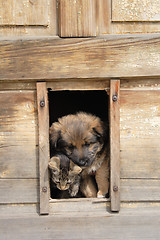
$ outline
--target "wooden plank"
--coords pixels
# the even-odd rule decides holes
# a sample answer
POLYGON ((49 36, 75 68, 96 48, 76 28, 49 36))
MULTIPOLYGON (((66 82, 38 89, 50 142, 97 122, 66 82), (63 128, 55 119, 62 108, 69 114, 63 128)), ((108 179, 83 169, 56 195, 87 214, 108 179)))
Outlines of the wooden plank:
MULTIPOLYGON (((160 203, 158 202, 122 202, 121 205, 121 210, 118 215, 110 212, 110 204, 109 202, 101 201, 96 202, 88 201, 86 206, 84 201, 79 202, 76 206, 77 206, 77 212, 75 208, 74 210, 76 211, 72 211, 72 206, 70 209, 66 202, 65 204, 60 201, 61 202, 55 202, 49 203, 49 208, 50 214, 49 218, 52 217, 56 218, 57 217, 77 217, 79 218, 83 216, 86 217, 93 217, 93 215, 97 217, 106 216, 118 217, 127 216, 131 217, 134 216, 149 216, 147 217, 154 216, 160 216, 160 203), (87 209, 88 206, 89 212, 87 209), (83 207, 84 205, 84 209, 83 211, 83 207), (80 209, 81 207, 81 211, 79 211, 80 209)), ((20 217, 30 218, 35 217, 39 218, 38 214, 36 213, 39 213, 39 204, 33 203, 26 203, 28 204, 22 203, 24 204, 0 204, 0 219, 9 219, 17 217, 22 218, 20 217)))
POLYGON ((57 81, 47 82, 47 88, 50 88, 54 90, 52 91, 56 91, 73 90, 105 90, 103 89, 108 90, 109 88, 109 80, 103 79, 99 80, 101 79, 92 80, 94 79, 85 79, 85 81, 79 80, 80 79, 65 80, 61 79, 63 80, 57 81))
POLYGON ((121 179, 121 201, 160 201, 160 193, 159 195, 160 189, 160 179, 121 179))
POLYGON ((142 21, 140 22, 147 21, 149 22, 154 21, 160 21, 160 15, 159 11, 160 7, 160 1, 158 0, 122 0, 124 1, 118 0, 112 0, 112 21, 142 21))
MULTIPOLYGON (((25 203, 39 203, 39 179, 0 179, 0 204, 25 203)), ((160 179, 121 179, 120 186, 121 184, 121 201, 125 202, 128 201, 132 202, 137 201, 135 202, 146 201, 146 202, 153 201, 160 201, 160 179)), ((85 199, 79 202, 71 200, 72 201, 60 201, 56 202, 56 201, 52 202, 53 206, 52 209, 56 209, 54 210, 58 213, 58 209, 61 205, 61 209, 59 209, 59 212, 68 211, 76 212, 77 211, 81 211, 86 212, 91 210, 91 208, 93 212, 97 205, 97 211, 103 208, 105 211, 106 201, 104 200, 99 201, 95 199, 94 201, 85 199), (89 206, 90 204, 95 206, 89 206)), ((39 212, 39 208, 37 211, 39 212)), ((49 199, 48 204, 49 206, 49 199)))
POLYGON ((40 184, 40 214, 48 214, 49 194, 49 181, 48 172, 49 152, 49 115, 48 98, 46 84, 45 82, 38 82, 37 85, 37 98, 38 112, 39 132, 39 164, 40 184))
POLYGON ((37 193, 38 191, 38 179, 0 179, 0 204, 17 203, 35 203, 39 202, 39 197, 37 193))
POLYGON ((111 206, 111 210, 114 211, 119 211, 120 209, 120 80, 110 80, 110 108, 109 112, 110 118, 109 122, 110 126, 110 190, 111 206))
POLYGON ((17 1, 11 0, 2 1, 2 0, 0 2, 1 7, 0 8, 0 16, 4 16, 0 19, 1 28, 0 26, 0 36, 7 37, 7 38, 11 37, 12 39, 17 36, 22 38, 28 36, 53 36, 57 35, 57 13, 56 0, 22 0, 24 1, 18 0, 17 1))
POLYGON ((133 91, 121 91, 121 102, 120 121, 121 151, 120 155, 121 159, 121 177, 126 178, 160 178, 160 151, 159 147, 160 137, 160 117, 159 113, 160 109, 159 105, 160 101, 160 90, 145 90, 133 91))
POLYGON ((49 1, 50 0, 31 0, 27 1, 15 0, 17 1, 11 0, 6 0, 4 1, 0 1, 0 24, 1 26, 6 25, 10 26, 11 25, 20 25, 18 26, 27 25, 42 25, 47 26, 48 24, 49 1))
MULTIPOLYGON (((122 202, 121 205, 121 210, 118 215, 110 212, 110 204, 109 202, 104 204, 104 202, 95 203, 93 204, 90 200, 90 205, 88 206, 91 210, 93 207, 93 211, 83 211, 83 207, 81 212, 79 212, 79 205, 85 204, 80 201, 78 206, 77 204, 77 211, 73 212, 71 208, 67 208, 67 204, 62 206, 61 202, 54 204, 56 203, 49 203, 50 209, 50 214, 49 218, 64 217, 64 216, 71 217, 93 217, 94 213, 94 217, 101 216, 110 216, 114 217, 131 216, 129 217, 136 216, 160 216, 160 212, 159 210, 160 206, 160 202, 122 202), (107 207, 107 212, 106 210, 107 207)), ((20 217, 30 218, 35 217, 39 218, 38 214, 39 204, 32 203, 30 204, 26 204, 22 203, 24 204, 6 204, 0 205, 0 219, 7 219, 11 218, 20 217)))
POLYGON ((160 76, 160 60, 159 56, 160 40, 160 35, 158 34, 152 35, 113 36, 105 38, 93 39, 65 39, 45 38, 29 40, 18 40, 0 41, 1 50, 0 55, 1 62, 0 67, 0 79, 5 81, 31 79, 35 81, 37 79, 45 80, 55 79, 94 78, 100 78, 133 77, 155 76, 160 76))
POLYGON ((35 95, 35 91, 0 91, 0 154, 0 178, 37 178, 38 151, 37 147, 38 143, 37 138, 37 109, 35 95))
POLYGON ((59 3, 59 35, 62 37, 79 37, 96 36, 96 0, 60 0, 59 3))
POLYGON ((130 80, 126 79, 125 80, 121 80, 121 91, 123 90, 124 92, 124 90, 128 91, 132 90, 130 91, 137 91, 142 90, 140 91, 151 90, 160 90, 160 78, 156 79, 152 78, 146 79, 137 78, 139 79, 134 79, 130 80))
POLYGON ((56 215, 56 214, 44 217, 41 217, 36 214, 31 216, 32 215, 23 215, 16 217, 9 217, 0 219, 0 226, 1 238, 8 240, 8 239, 19 240, 23 239, 25 240, 32 239, 34 235, 34 240, 44 240, 49 239, 64 240, 75 240, 86 239, 90 240, 97 239, 103 240, 101 239, 123 239, 125 234, 125 239, 133 239, 142 240, 153 239, 158 240, 160 235, 159 222, 159 214, 154 215, 155 211, 153 213, 151 208, 147 213, 141 209, 138 209, 138 211, 133 207, 129 212, 128 209, 124 208, 123 214, 116 214, 106 213, 106 215, 101 216, 96 214, 88 215, 80 216, 79 217, 80 213, 76 213, 76 215, 56 215))

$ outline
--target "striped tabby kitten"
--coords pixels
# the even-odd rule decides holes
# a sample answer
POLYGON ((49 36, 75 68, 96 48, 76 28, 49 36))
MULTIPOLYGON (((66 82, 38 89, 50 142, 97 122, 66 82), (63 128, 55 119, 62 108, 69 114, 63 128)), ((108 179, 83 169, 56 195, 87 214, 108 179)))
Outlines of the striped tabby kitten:
POLYGON ((79 190, 80 182, 81 177, 80 174, 82 170, 79 166, 75 165, 72 161, 70 161, 68 157, 63 154, 59 153, 51 158, 49 163, 49 167, 51 175, 51 178, 56 187, 61 190, 68 190, 69 194, 71 197, 75 197, 77 194, 79 190))

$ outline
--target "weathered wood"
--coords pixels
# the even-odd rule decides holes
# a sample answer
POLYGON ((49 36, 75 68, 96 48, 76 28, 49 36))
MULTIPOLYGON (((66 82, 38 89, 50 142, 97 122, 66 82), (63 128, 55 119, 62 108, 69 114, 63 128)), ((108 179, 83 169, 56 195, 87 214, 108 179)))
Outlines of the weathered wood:
POLYGON ((98 39, 55 39, 55 38, 31 40, 24 40, 2 41, 0 43, 1 52, 0 53, 1 62, 0 69, 0 80, 14 80, 30 79, 34 80, 38 79, 42 79, 85 78, 124 77, 151 76, 160 76, 160 59, 159 55, 160 41, 160 37, 159 33, 154 35, 139 35, 133 36, 115 36, 98 39))
POLYGON ((0 1, 0 25, 44 25, 48 25, 48 18, 49 4, 49 0, 31 0, 27 1, 15 0, 17 1, 11 0, 0 1))
POLYGON ((96 36, 96 0, 59 0, 59 35, 62 37, 79 37, 96 36))
POLYGON ((102 80, 98 79, 94 80, 95 79, 86 79, 81 80, 77 79, 70 80, 66 79, 68 80, 62 80, 50 82, 47 82, 47 88, 50 88, 54 90, 54 91, 73 90, 105 90, 103 89, 108 90, 109 88, 109 80, 103 79, 102 80))
POLYGON ((128 0, 123 0, 123 2, 120 0, 112 0, 112 21, 149 21, 147 22, 156 21, 160 21, 160 15, 159 11, 160 7, 160 1, 158 0, 136 0, 132 1, 128 0))
MULTIPOLYGON (((77 217, 79 218, 83 216, 85 217, 106 216, 118 217, 127 216, 131 217, 134 216, 160 216, 160 203, 158 202, 122 202, 121 205, 121 210, 118 215, 110 212, 110 202, 106 202, 103 200, 97 202, 93 201, 94 202, 90 201, 90 203, 87 198, 87 205, 85 206, 86 202, 81 199, 76 206, 77 206, 77 212, 75 208, 72 212, 72 206, 70 209, 67 203, 67 201, 65 202, 58 201, 56 202, 50 202, 49 205, 50 217, 54 216, 52 217, 56 218, 56 214, 59 218, 59 216, 63 218, 64 216, 71 217, 77 217), (83 207, 84 205, 84 209, 83 211, 83 207), (81 207, 81 211, 79 211, 80 209, 81 207), (88 209, 85 208, 88 207, 88 209)), ((33 203, 22 204, 18 203, 20 204, 0 204, 0 219, 4 218, 7 219, 14 217, 23 217, 27 218, 38 217, 39 211, 39 204, 33 203)), ((75 207, 75 204, 73 204, 73 207, 75 207)))
MULTIPOLYGON (((39 179, 0 179, 0 204, 23 203, 39 203, 39 179)), ((125 202, 128 201, 132 202, 137 201, 156 201, 160 201, 160 194, 159 196, 160 188, 160 179, 121 179, 121 201, 125 202)), ((92 209, 99 204, 104 208, 106 206, 106 202, 103 198, 101 201, 97 200, 86 200, 86 199, 79 202, 71 200, 72 201, 55 201, 50 204, 53 204, 52 210, 55 209, 57 213, 60 206, 62 206, 60 212, 65 211, 76 211, 76 205, 77 209, 81 209, 83 211, 89 211, 89 209, 92 209), (88 206, 90 204, 94 204, 93 208, 88 206)), ((37 211, 39 212, 39 206, 37 211)), ((49 205, 49 198, 48 203, 49 205)))
POLYGON ((154 18, 154 14, 159 8, 154 9, 154 6, 159 4, 159 1, 138 1, 137 0, 133 1, 124 0, 123 2, 118 0, 112 0, 114 1, 109 0, 97 0, 98 22, 99 35, 106 34, 113 34, 144 33, 155 33, 160 31, 160 22, 153 21, 152 19, 154 18), (139 22, 138 23, 139 19, 143 19, 144 21, 145 17, 147 19, 148 17, 148 21, 139 22), (138 21, 123 21, 129 19, 131 20, 131 17, 133 19, 137 19, 138 21), (132 8, 130 7, 137 3, 138 2, 137 6, 132 8), (113 17, 116 17, 116 21, 114 21, 113 17), (146 8, 145 12, 141 9, 146 8), (136 12, 141 11, 141 13, 136 14, 138 13, 136 12), (151 8, 148 6, 152 4, 151 8), (119 22, 120 18, 122 20, 119 22), (115 5, 113 1, 116 3, 115 5), (151 16, 149 19, 149 15, 151 16))
POLYGON ((0 204, 13 203, 35 203, 39 202, 38 190, 39 188, 38 179, 0 179, 0 204))
POLYGON ((40 184, 40 213, 43 214, 48 214, 49 194, 48 168, 49 156, 49 115, 48 98, 46 84, 45 82, 38 82, 37 85, 37 98, 38 112, 39 132, 39 164, 40 184))
POLYGON ((110 132, 110 188, 111 206, 111 210, 114 211, 119 211, 120 209, 120 80, 111 80, 110 83, 110 108, 109 112, 110 118, 109 116, 110 132))
POLYGON ((0 91, 0 154, 0 178, 37 178, 38 151, 37 146, 38 143, 37 138, 37 111, 35 95, 35 91, 0 91))
POLYGON ((121 201, 160 201, 160 179, 121 179, 121 201))
POLYGON ((121 178, 160 178, 160 160, 159 162, 160 150, 159 146, 160 138, 160 117, 159 113, 160 109, 159 105, 160 101, 160 90, 144 90, 133 91, 121 91, 121 102, 120 123, 121 147, 120 145, 121 153, 120 152, 121 160, 121 178))
POLYGON ((137 79, 124 79, 126 80, 122 79, 121 82, 121 90, 131 91, 135 91, 136 89, 136 91, 143 90, 141 91, 150 90, 159 90, 160 88, 160 78, 153 79, 155 78, 144 79, 139 78, 137 79))
POLYGON ((119 214, 112 214, 107 212, 103 215, 96 212, 96 213, 82 215, 81 213, 77 212, 74 214, 62 214, 64 215, 57 214, 41 217, 36 214, 22 214, 18 216, 10 216, 4 217, 0 219, 0 230, 2 239, 25 240, 32 239, 34 235, 34 240, 44 240, 49 239, 64 240, 75 240, 86 239, 90 240, 97 239, 115 239, 119 240, 124 238, 124 233, 126 239, 135 239, 140 240, 154 239, 158 240, 160 235, 159 222, 160 212, 157 205, 154 211, 152 207, 149 207, 146 212, 145 206, 142 206, 138 209, 136 209, 134 204, 127 208, 125 206, 119 214))
POLYGON ((0 36, 2 36, 6 38, 11 37, 13 40, 13 37, 17 36, 22 38, 26 36, 53 36, 57 35, 57 17, 56 0, 22 0, 24 1, 19 0, 13 1, 15 0, 7 0, 5 1, 0 1, 0 26, 1 24, 0 31, 0 36))

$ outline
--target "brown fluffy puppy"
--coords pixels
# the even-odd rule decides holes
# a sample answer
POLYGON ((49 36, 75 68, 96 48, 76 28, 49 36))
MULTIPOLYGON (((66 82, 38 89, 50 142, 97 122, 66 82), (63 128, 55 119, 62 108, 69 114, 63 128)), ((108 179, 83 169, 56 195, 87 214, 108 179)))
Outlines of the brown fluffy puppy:
POLYGON ((105 196, 108 192, 108 184, 109 170, 108 165, 109 159, 108 150, 106 142, 106 132, 102 121, 97 117, 93 115, 86 113, 81 112, 73 115, 68 115, 58 119, 58 122, 53 123, 50 129, 51 153, 60 152, 64 154, 72 161, 83 169, 82 174, 83 182, 82 180, 81 190, 86 197, 100 197, 105 196), (94 173, 98 188, 98 194, 90 176, 94 173))

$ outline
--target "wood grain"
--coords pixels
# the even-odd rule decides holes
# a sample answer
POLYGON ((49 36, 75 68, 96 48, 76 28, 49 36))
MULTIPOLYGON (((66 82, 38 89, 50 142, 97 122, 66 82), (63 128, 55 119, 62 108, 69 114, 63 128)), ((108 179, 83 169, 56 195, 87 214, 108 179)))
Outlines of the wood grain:
POLYGON ((17 26, 24 25, 42 25, 47 26, 48 24, 49 1, 50 0, 33 0, 27 1, 15 0, 17 1, 11 0, 0 1, 0 25, 10 25, 8 26, 15 25, 19 25, 17 26))
POLYGON ((6 81, 27 79, 35 81, 37 79, 45 80, 48 79, 55 79, 94 78, 105 78, 110 77, 114 78, 116 77, 120 78, 125 77, 137 77, 160 76, 160 59, 159 55, 160 41, 160 37, 159 33, 154 35, 144 35, 115 36, 97 39, 58 39, 52 38, 29 40, 18 40, 0 41, 0 46, 1 50, 0 55, 1 62, 0 67, 0 79, 6 81))
POLYGON ((62 37, 79 37, 96 36, 96 0, 59 0, 59 35, 62 37))
POLYGON ((39 133, 39 163, 40 193, 40 214, 48 214, 49 194, 49 179, 48 172, 49 152, 49 113, 48 98, 46 85, 45 81, 40 83, 38 81, 37 86, 37 97, 38 113, 39 133))
POLYGON ((121 179, 121 201, 160 201, 160 193, 159 195, 160 189, 160 179, 121 179))
POLYGON ((160 178, 160 150, 159 146, 160 138, 160 109, 159 105, 160 101, 160 90, 154 90, 154 87, 153 90, 139 90, 121 91, 121 101, 120 122, 121 150, 120 157, 121 155, 121 178, 160 178))
POLYGON ((13 91, 0 91, 0 154, 0 178, 37 178, 38 174, 38 151, 37 147, 38 143, 37 124, 37 109, 35 95, 35 91, 20 91, 17 90, 13 91))
POLYGON ((110 134, 110 190, 111 206, 111 210, 114 211, 119 211, 120 209, 120 80, 116 79, 110 81, 110 107, 109 114, 110 134))
POLYGON ((35 203, 39 202, 38 190, 39 188, 38 179, 0 179, 0 204, 15 203, 35 203))
MULTIPOLYGON (((21 203, 40 203, 39 194, 39 179, 0 179, 0 204, 12 204, 12 203, 16 204, 21 203)), ((120 186, 121 184, 121 202, 128 202, 126 201, 135 202, 142 202, 153 202, 160 201, 160 194, 159 196, 160 188, 160 179, 121 179, 120 186)), ((58 210, 58 206, 62 206, 65 208, 58 211, 70 211, 76 212, 76 207, 80 209, 84 208, 83 211, 89 211, 88 207, 89 205, 88 200, 85 207, 85 201, 80 202, 82 203, 75 202, 71 201, 71 202, 63 204, 63 202, 57 203, 53 203, 57 212, 58 210), (68 209, 67 207, 68 204, 68 209), (73 204, 73 209, 72 207, 73 204), (66 206, 66 210, 65 209, 66 206)), ((106 201, 102 200, 102 207, 105 207, 106 201)), ((93 204, 97 205, 100 202, 95 200, 93 204)), ((39 213, 39 205, 37 210, 39 213)), ((94 205, 93 207, 92 209, 94 209, 94 205)), ((49 205, 49 199, 48 202, 49 205)))
MULTIPOLYGON (((90 240, 101 239, 99 240, 105 239, 107 240, 112 239, 124 239, 124 234, 126 239, 131 239, 142 240, 153 239, 158 240, 160 232, 159 225, 160 212, 159 209, 159 204, 151 205, 139 204, 137 208, 137 204, 125 204, 119 214, 115 214, 105 211, 105 213, 101 212, 100 213, 96 212, 82 214, 81 212, 71 213, 55 214, 43 217, 39 217, 37 213, 29 212, 18 214, 8 216, 8 214, 0 218, 0 226, 1 238, 6 240, 10 239, 17 240, 25 239, 24 240, 32 239, 34 235, 34 240, 44 240, 49 239, 64 240, 75 240, 86 239, 90 240)), ((9 206, 5 206, 6 210, 9 206)), ((17 208, 14 205, 13 208, 17 208)), ((9 209, 11 212, 11 207, 9 209)))
POLYGON ((1 25, 0 30, 0 36, 11 38, 18 37, 22 38, 28 36, 53 36, 57 35, 57 17, 56 0, 22 0, 24 1, 19 0, 13 1, 15 0, 8 0, 4 1, 0 0, 0 17, 1 15, 0 22, 1 25))

